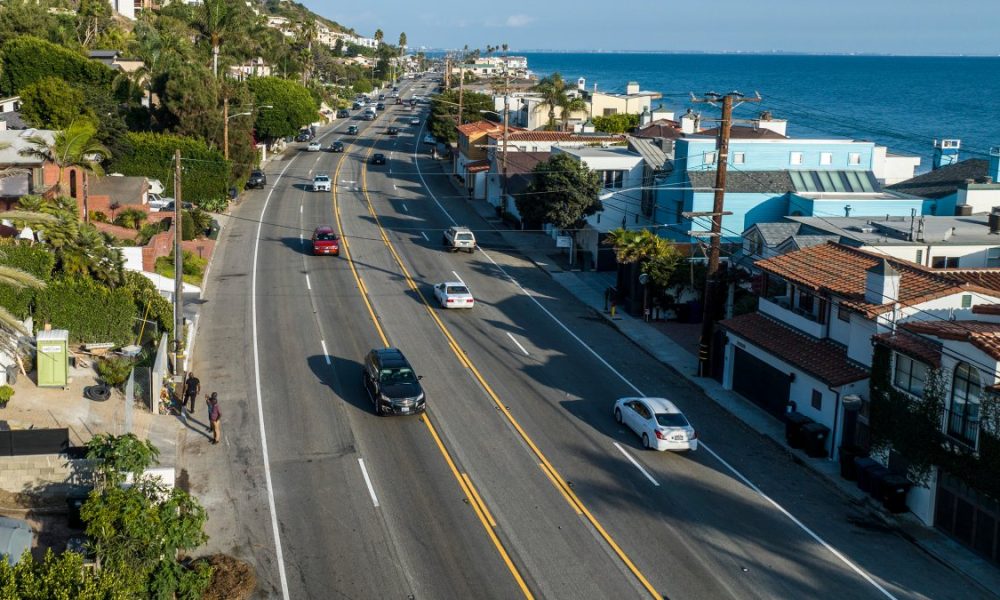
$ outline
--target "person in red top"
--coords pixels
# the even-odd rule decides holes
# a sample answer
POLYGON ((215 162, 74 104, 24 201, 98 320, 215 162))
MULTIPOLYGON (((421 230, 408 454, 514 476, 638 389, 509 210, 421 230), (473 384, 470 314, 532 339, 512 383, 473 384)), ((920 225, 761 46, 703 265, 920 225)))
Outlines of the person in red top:
POLYGON ((209 409, 209 419, 210 425, 213 435, 212 444, 218 444, 220 440, 221 436, 220 426, 221 412, 218 405, 217 393, 213 392, 207 401, 209 409))

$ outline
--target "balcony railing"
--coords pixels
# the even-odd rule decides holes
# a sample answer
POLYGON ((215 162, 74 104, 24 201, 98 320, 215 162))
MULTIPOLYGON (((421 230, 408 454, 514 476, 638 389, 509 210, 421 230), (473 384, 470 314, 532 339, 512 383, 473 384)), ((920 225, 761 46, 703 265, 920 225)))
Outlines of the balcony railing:
POLYGON ((980 419, 978 415, 971 416, 964 412, 955 412, 944 408, 943 413, 944 429, 946 434, 951 438, 965 445, 974 450, 977 449, 978 440, 980 428, 980 419))

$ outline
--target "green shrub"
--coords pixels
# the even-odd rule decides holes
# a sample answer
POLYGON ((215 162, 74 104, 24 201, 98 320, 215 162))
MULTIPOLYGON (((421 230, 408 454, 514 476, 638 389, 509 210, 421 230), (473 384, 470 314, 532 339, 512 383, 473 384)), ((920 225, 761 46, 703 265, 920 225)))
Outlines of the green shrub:
MULTIPOLYGON (((24 270, 47 282, 51 279, 55 263, 55 256, 48 247, 40 245, 31 246, 24 244, 5 244, 0 246, 0 264, 24 270)), ((31 308, 37 295, 42 290, 37 290, 28 288, 18 289, 12 286, 0 284, 0 304, 19 319, 24 319, 31 315, 31 308)))
POLYGON ((66 48, 32 36, 21 35, 12 37, 5 42, 0 50, 2 54, 3 66, 0 76, 0 92, 5 96, 17 95, 21 89, 46 77, 58 77, 70 84, 105 87, 110 85, 115 76, 115 72, 105 65, 66 48))
POLYGON ((199 235, 200 234, 212 226, 212 218, 211 214, 199 208, 197 208, 190 212, 193 220, 195 229, 199 235))
POLYGON ((127 358, 119 356, 112 356, 101 359, 96 365, 96 369, 102 381, 106 384, 113 387, 120 387, 127 381, 133 366, 133 361, 127 358))
POLYGON ((137 245, 145 246, 152 237, 159 233, 167 230, 166 220, 162 220, 155 222, 143 224, 139 231, 139 235, 137 239, 137 245))
POLYGON ((5 406, 10 400, 13 396, 15 392, 14 388, 9 385, 4 385, 0 386, 0 406, 5 406))
POLYGON ((71 342, 110 342, 118 344, 131 343, 137 310, 130 292, 122 288, 109 289, 90 279, 72 278, 52 282, 36 296, 35 324, 51 323, 54 329, 68 329, 71 342))
MULTIPOLYGON (((188 251, 183 251, 183 280, 193 285, 201 286, 201 279, 207 264, 207 259, 199 257, 188 251)), ((174 278, 174 254, 172 253, 168 256, 158 258, 155 265, 155 272, 165 277, 174 278)))
MULTIPOLYGON (((121 289, 127 291, 131 296, 135 305, 137 313, 140 317, 153 321, 157 324, 160 333, 173 333, 173 305, 157 291, 156 286, 146 277, 140 273, 132 271, 126 271, 124 277, 125 281, 121 289)), ((144 327, 144 332, 149 332, 150 327, 148 325, 144 327)))
POLYGON ((115 224, 126 228, 139 230, 147 218, 147 212, 134 208, 127 208, 118 214, 114 221, 115 224))
POLYGON ((196 228, 194 219, 190 211, 183 211, 181 216, 182 220, 182 226, 181 230, 182 234, 182 240, 187 241, 194 240, 199 232, 196 228))

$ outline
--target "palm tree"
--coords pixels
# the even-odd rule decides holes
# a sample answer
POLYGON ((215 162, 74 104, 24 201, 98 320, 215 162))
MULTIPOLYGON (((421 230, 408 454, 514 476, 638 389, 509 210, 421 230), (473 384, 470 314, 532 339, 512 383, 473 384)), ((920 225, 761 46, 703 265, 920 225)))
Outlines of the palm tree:
POLYGON ((562 127, 564 131, 568 129, 568 122, 572 113, 578 111, 586 110, 587 106, 586 102, 580 96, 565 96, 565 101, 560 105, 561 111, 562 127))
POLYGON ((384 34, 382 30, 380 28, 376 30, 374 34, 374 38, 377 43, 377 45, 381 45, 382 42, 384 38, 384 34))
POLYGON ((76 168, 83 173, 84 184, 83 204, 85 221, 89 223, 89 211, 87 190, 89 174, 103 175, 101 161, 111 156, 110 150, 97 140, 95 127, 88 122, 78 123, 74 122, 66 129, 55 133, 51 141, 45 137, 37 134, 28 138, 29 147, 20 151, 22 155, 35 157, 56 164, 59 170, 59 177, 55 187, 57 192, 62 191, 63 174, 67 168, 76 168))
POLYGON ((566 87, 565 82, 559 73, 557 72, 540 80, 532 89, 539 93, 542 98, 541 105, 549 107, 547 128, 553 131, 556 127, 556 116, 555 111, 556 107, 561 107, 567 104, 569 100, 566 94, 566 87))
POLYGON ((399 43, 400 55, 404 54, 407 44, 407 36, 405 32, 401 32, 399 36, 399 43))
POLYGON ((204 0, 200 11, 201 20, 199 25, 203 33, 210 41, 212 53, 212 64, 213 76, 218 77, 218 61, 220 48, 228 28, 230 20, 230 9, 226 0, 204 0))
POLYGON ((608 233, 603 243, 614 247, 617 260, 622 264, 640 263, 643 271, 647 274, 653 283, 662 287, 668 286, 671 275, 682 258, 675 246, 649 229, 635 230, 628 230, 620 228, 608 233))

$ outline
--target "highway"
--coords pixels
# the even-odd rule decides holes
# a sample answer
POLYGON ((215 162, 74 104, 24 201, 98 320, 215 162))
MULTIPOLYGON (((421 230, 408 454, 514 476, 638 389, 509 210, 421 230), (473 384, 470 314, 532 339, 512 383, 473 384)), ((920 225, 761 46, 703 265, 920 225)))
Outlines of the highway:
POLYGON ((392 105, 377 121, 343 120, 320 132, 324 147, 335 138, 348 144, 344 154, 290 150, 268 167, 269 185, 238 207, 212 266, 203 332, 209 354, 233 357, 224 368, 216 361, 209 371, 247 401, 232 410, 225 457, 235 466, 225 481, 234 508, 233 543, 256 564, 264 597, 313 598, 873 598, 969 598, 970 592, 953 573, 892 531, 885 530, 770 443, 738 422, 588 311, 509 245, 458 193, 420 142, 424 130, 407 124, 414 113, 392 105), (610 416, 614 399, 632 394, 673 398, 698 428, 704 446, 687 454, 648 452, 610 416), (361 385, 361 362, 367 350, 387 344, 401 348, 422 377, 430 408, 424 416, 377 418, 361 385), (441 311, 430 293, 435 282, 465 280, 478 299, 472 311, 441 311), (450 254, 440 246, 441 230, 455 222, 473 227, 483 251, 450 254), (340 257, 310 256, 309 236, 317 225, 334 225, 346 242, 340 257), (335 188, 332 194, 310 192, 307 187, 315 173, 331 174, 335 188), (388 165, 370 165, 371 153, 386 153, 388 165), (348 123, 361 127, 359 136, 343 135, 348 123), (388 125, 402 126, 401 136, 386 136, 388 125))

